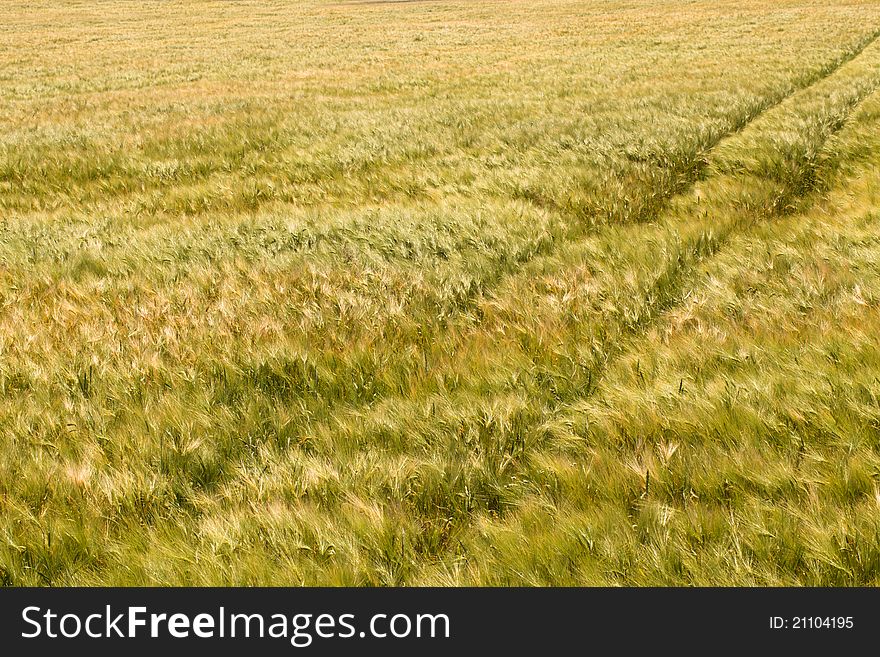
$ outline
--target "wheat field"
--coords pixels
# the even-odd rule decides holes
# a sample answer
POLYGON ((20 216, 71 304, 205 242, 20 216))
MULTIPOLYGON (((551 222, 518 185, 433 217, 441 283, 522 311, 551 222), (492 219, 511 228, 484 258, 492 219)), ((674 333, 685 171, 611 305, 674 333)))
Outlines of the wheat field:
POLYGON ((6 585, 877 585, 880 581, 880 5, 876 0, 426 0, 422 1, 6 0, 0 10, 0 583, 6 585))

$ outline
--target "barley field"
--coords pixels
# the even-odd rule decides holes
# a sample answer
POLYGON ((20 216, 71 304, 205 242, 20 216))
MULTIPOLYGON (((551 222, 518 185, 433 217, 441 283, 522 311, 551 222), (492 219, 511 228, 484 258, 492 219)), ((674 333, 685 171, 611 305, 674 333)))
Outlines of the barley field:
POLYGON ((11 585, 878 585, 880 581, 880 5, 876 0, 426 0, 420 1, 4 0, 0 13, 0 584, 11 585))

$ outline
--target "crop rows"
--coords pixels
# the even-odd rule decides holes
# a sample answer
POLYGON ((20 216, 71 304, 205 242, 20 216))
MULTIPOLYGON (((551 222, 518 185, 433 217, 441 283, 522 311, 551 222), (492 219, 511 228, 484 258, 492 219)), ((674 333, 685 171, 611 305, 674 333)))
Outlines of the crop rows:
POLYGON ((9 584, 135 583, 480 584, 825 584, 876 583, 880 570, 876 520, 877 342, 865 326, 876 320, 877 119, 880 54, 877 6, 755 1, 744 3, 540 3, 501 10, 498 2, 352 6, 255 2, 224 6, 223 16, 187 1, 135 8, 147 32, 159 34, 153 54, 120 26, 127 4, 109 2, 97 16, 89 2, 39 7, 49 26, 17 7, 9 22, 23 40, 0 57, 14 65, 0 86, 0 274, 0 581, 9 584), (181 43, 173 27, 200 24, 190 43, 181 43), (345 52, 331 53, 329 34, 347 36, 345 52), (228 66, 218 64, 218 48, 237 53, 228 66), (97 58, 89 33, 107 38, 97 58))

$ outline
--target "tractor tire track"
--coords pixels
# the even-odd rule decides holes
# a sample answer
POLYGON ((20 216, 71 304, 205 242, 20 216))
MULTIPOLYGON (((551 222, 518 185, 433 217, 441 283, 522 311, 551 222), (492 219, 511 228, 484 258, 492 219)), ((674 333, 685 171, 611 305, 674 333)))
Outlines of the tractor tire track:
MULTIPOLYGON (((607 329, 594 352, 596 358, 581 364, 579 374, 573 379, 561 380, 559 375, 549 375, 544 387, 555 388, 543 420, 550 420, 564 407, 577 399, 583 399, 594 394, 609 367, 625 353, 627 347, 650 329, 664 313, 680 304, 687 297, 687 277, 702 263, 716 255, 738 230, 746 229, 757 222, 768 220, 785 212, 791 202, 808 195, 812 189, 817 171, 808 160, 800 162, 798 175, 759 212, 746 213, 723 224, 707 226, 699 230, 696 237, 678 246, 678 253, 642 295, 643 302, 632 312, 632 306, 628 309, 633 317, 628 320, 625 310, 606 317, 601 325, 607 329)), ((880 85, 879 76, 843 103, 831 116, 817 122, 821 127, 821 138, 812 145, 819 151, 830 138, 844 127, 852 111, 880 85)), ((479 333, 482 319, 478 317, 470 326, 455 337, 455 353, 466 351, 461 347, 479 333)), ((363 408, 368 404, 343 405, 339 410, 353 412, 363 408)), ((806 92, 831 74, 800 90, 806 92)), ((401 395, 388 395, 373 400, 390 400, 401 395)), ((737 180, 741 174, 725 174, 737 180)), ((703 167, 707 170, 710 164, 707 158, 703 167)), ((740 133, 751 121, 740 126, 740 133)), ((865 47, 876 40, 876 35, 865 47)))
POLYGON ((455 304, 461 313, 471 310, 479 298, 503 284, 505 279, 515 277, 530 261, 546 256, 551 256, 568 244, 575 243, 595 234, 606 225, 621 225, 645 223, 657 215, 676 197, 686 193, 705 175, 709 163, 708 156, 719 143, 740 133, 755 120, 783 103, 791 97, 812 87, 833 76, 837 71, 857 57, 880 37, 880 28, 871 33, 842 56, 830 62, 823 68, 793 83, 790 89, 767 98, 735 119, 732 127, 714 136, 705 146, 671 170, 669 183, 652 192, 651 197, 635 211, 618 216, 612 211, 606 212, 604 217, 593 212, 582 212, 563 206, 551 197, 534 192, 515 195, 515 198, 522 200, 539 209, 552 212, 572 222, 574 227, 559 238, 538 243, 535 248, 516 260, 514 269, 499 269, 495 275, 488 276, 476 290, 468 290, 455 304))
MULTIPOLYGON (((450 361, 437 361, 445 355, 429 355, 428 344, 434 339, 442 340, 453 332, 449 348, 454 362, 467 343, 482 330, 486 318, 480 313, 471 313, 480 299, 492 294, 485 289, 494 290, 519 276, 527 263, 540 257, 550 258, 564 247, 575 245, 611 225, 639 224, 657 217, 672 200, 687 193, 708 172, 711 152, 723 141, 739 134, 760 117, 777 107, 796 94, 804 92, 832 76, 880 38, 880 30, 876 30, 843 57, 835 60, 803 84, 794 84, 791 89, 768 100, 739 118, 732 129, 718 135, 683 168, 684 178, 659 193, 653 206, 636 215, 603 221, 579 222, 578 232, 571 237, 545 242, 543 248, 523 256, 512 270, 500 270, 476 289, 470 287, 461 303, 448 313, 439 317, 423 334, 418 348, 424 353, 424 365, 411 370, 392 386, 370 389, 370 393, 352 398, 335 400, 322 395, 323 384, 317 380, 306 394, 313 397, 311 403, 322 402, 325 406, 320 416, 303 424, 298 430, 299 436, 306 436, 317 428, 328 429, 337 423, 339 415, 362 414, 376 404, 400 398, 413 398, 412 390, 424 389, 419 380, 429 371, 435 374, 437 370, 449 369, 450 361), (464 319, 460 324, 455 322, 456 316, 464 319)), ((613 338, 628 340, 647 328, 660 314, 677 303, 685 277, 698 263, 679 256, 645 293, 646 302, 637 314, 639 319, 613 338)), ((553 398, 552 412, 578 395, 592 394, 619 348, 615 339, 613 344, 607 342, 596 353, 602 360, 590 361, 580 368, 586 380, 561 382, 566 392, 553 398)), ((701 261, 718 250, 725 239, 720 235, 706 235, 697 247, 701 261)), ((248 382, 266 368, 266 363, 244 363, 239 366, 243 376, 248 382)), ((612 316, 608 324, 619 324, 619 319, 612 316)), ((334 378, 344 377, 346 372, 335 372, 334 378)), ((357 376, 369 376, 370 372, 358 371, 357 376)))
MULTIPOLYGON (((674 260, 648 290, 637 320, 614 335, 616 341, 604 344, 602 361, 588 363, 582 370, 586 380, 561 382, 566 392, 556 397, 541 415, 544 421, 549 420, 574 399, 593 394, 608 367, 624 352, 623 342, 629 343, 647 330, 665 311, 679 303, 683 295, 687 276, 698 264, 718 251, 730 235, 707 235, 697 247, 698 258, 680 257, 674 260)), ((638 214, 613 221, 583 222, 576 237, 553 241, 546 247, 546 253, 537 253, 523 259, 514 270, 500 273, 491 282, 493 288, 519 275, 524 265, 536 256, 549 256, 566 245, 585 239, 610 223, 641 223, 656 217, 671 200, 692 188, 708 169, 710 152, 722 141, 741 132, 756 119, 797 93, 808 89, 831 76, 843 66, 854 59, 880 37, 880 30, 845 56, 827 67, 808 84, 798 85, 762 104, 761 109, 748 112, 735 122, 734 128, 719 135, 684 168, 683 180, 661 191, 654 205, 638 214)), ((437 363, 426 363, 425 369, 416 369, 408 373, 404 380, 396 382, 398 390, 411 390, 407 395, 395 389, 377 390, 362 398, 332 400, 321 395, 322 386, 318 380, 305 394, 313 397, 309 404, 320 403, 325 407, 319 417, 306 421, 296 429, 295 443, 316 431, 333 434, 347 418, 358 416, 364 421, 375 403, 413 398, 413 390, 425 389, 419 380, 429 367, 433 371, 437 363)), ((481 330, 484 320, 481 315, 469 315, 452 336, 453 361, 440 363, 439 367, 448 369, 466 343, 481 330)), ((236 377, 244 379, 232 385, 258 386, 264 373, 266 363, 244 363, 236 377)), ((464 308, 459 307, 452 315, 462 315, 486 294, 482 289, 470 294, 464 308)), ((442 337, 451 315, 427 331, 442 337)), ((608 324, 619 323, 619 319, 612 316, 608 324)), ((286 374, 269 372, 275 378, 286 374)), ((337 372, 334 378, 345 375, 337 372)))
MULTIPOLYGON (((653 283, 645 296, 646 301, 641 308, 636 320, 625 324, 622 332, 615 336, 618 340, 607 346, 604 359, 590 369, 590 383, 576 399, 590 398, 597 391, 605 374, 611 366, 625 356, 639 339, 643 337, 669 311, 679 306, 689 295, 687 280, 697 267, 719 254, 735 235, 765 221, 771 220, 786 213, 793 202, 807 198, 817 187, 815 177, 820 171, 805 160, 793 183, 775 197, 765 213, 742 217, 735 219, 713 234, 711 230, 702 232, 683 253, 692 252, 692 257, 682 257, 681 253, 653 283)), ((830 139, 845 127, 847 120, 860 105, 880 88, 880 78, 847 101, 829 122, 817 150, 823 149, 830 139)), ((551 419, 572 400, 566 400, 553 407, 547 418, 551 419)))

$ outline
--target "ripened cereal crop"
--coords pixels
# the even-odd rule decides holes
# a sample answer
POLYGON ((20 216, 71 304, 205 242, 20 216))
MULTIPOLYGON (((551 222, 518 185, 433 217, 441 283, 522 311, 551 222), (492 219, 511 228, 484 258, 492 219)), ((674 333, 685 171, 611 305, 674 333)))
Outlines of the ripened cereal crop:
POLYGON ((0 7, 0 585, 880 585, 880 3, 875 0, 456 0, 392 1, 5 0, 0 7))

